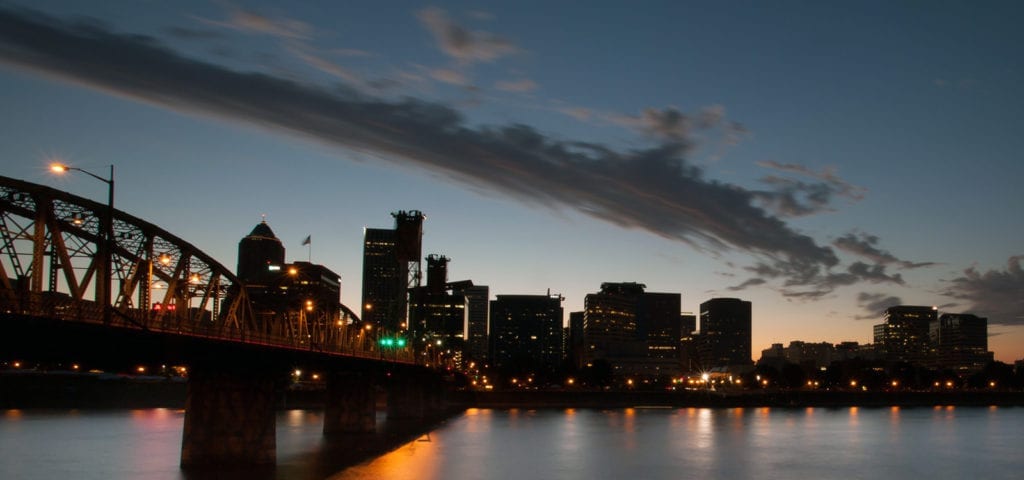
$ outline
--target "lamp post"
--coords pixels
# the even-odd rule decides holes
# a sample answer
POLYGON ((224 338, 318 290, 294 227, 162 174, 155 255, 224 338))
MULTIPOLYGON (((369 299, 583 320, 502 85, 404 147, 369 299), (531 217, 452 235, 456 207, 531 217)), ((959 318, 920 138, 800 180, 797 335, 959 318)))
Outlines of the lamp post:
POLYGON ((64 173, 68 171, 77 171, 88 175, 107 184, 108 188, 108 198, 107 207, 103 215, 101 228, 102 232, 102 239, 99 250, 101 265, 96 292, 97 301, 103 303, 103 324, 110 324, 112 317, 111 294, 112 272, 113 236, 114 188, 114 164, 109 165, 109 178, 105 178, 80 168, 56 163, 51 165, 51 171, 58 173, 64 173))

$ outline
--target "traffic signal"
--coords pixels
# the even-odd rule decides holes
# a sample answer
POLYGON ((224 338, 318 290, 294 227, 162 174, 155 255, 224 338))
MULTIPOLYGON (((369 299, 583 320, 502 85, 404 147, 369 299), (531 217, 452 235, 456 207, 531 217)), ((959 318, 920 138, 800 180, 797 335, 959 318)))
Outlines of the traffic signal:
POLYGON ((392 348, 404 348, 406 345, 406 340, 401 337, 394 338, 390 337, 384 337, 379 340, 379 345, 383 347, 392 348))

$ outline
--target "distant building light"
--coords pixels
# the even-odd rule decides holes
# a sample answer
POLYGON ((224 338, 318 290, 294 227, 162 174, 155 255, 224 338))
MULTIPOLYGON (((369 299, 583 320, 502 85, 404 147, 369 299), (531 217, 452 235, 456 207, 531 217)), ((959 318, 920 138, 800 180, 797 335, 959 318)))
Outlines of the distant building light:
POLYGON ((277 265, 268 265, 268 271, 279 271, 281 270, 281 266, 277 265))

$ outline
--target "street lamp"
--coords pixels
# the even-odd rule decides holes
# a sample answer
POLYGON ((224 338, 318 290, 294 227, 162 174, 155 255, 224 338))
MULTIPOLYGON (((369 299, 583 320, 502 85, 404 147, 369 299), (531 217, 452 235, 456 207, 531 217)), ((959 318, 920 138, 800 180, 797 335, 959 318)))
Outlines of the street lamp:
POLYGON ((111 294, 112 272, 113 237, 114 189, 114 164, 109 165, 109 178, 104 178, 86 170, 80 168, 57 163, 53 163, 50 168, 52 172, 60 174, 70 171, 77 171, 88 175, 107 184, 108 188, 108 202, 101 227, 102 233, 102 239, 100 249, 101 268, 96 291, 97 301, 103 302, 103 324, 111 324, 111 294))

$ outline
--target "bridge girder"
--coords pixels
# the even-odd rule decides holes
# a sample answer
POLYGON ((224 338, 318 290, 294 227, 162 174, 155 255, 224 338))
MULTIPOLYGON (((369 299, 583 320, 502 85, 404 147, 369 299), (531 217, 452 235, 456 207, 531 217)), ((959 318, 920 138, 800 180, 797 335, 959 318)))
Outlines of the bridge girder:
MULTIPOLYGON (((112 305, 111 326, 199 336, 364 357, 381 355, 360 328, 348 328, 355 313, 343 306, 341 312, 279 312, 269 315, 254 308, 244 284, 228 269, 190 243, 151 223, 116 209, 112 213, 111 283, 112 305)), ((104 306, 97 292, 102 266, 103 219, 107 205, 45 186, 0 176, 0 312, 53 317, 92 323, 104 322, 104 306)), ((389 352, 391 361, 404 361, 396 352, 389 352)))

